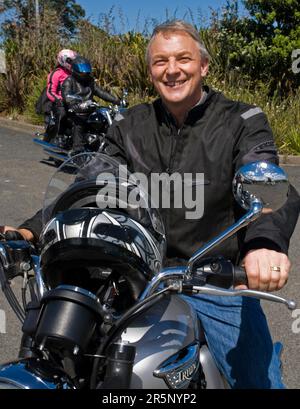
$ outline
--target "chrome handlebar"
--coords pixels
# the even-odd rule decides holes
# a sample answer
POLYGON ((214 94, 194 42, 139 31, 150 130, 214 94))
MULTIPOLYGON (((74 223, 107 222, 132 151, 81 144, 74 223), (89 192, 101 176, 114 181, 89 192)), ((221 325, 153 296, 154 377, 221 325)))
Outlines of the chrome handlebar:
POLYGON ((140 301, 142 301, 150 296, 158 289, 160 285, 167 281, 168 286, 170 290, 179 293, 192 295, 195 294, 205 294, 231 297, 240 296, 254 297, 260 299, 285 304, 289 310, 294 310, 296 307, 296 302, 292 300, 288 300, 282 297, 269 293, 253 290, 234 290, 222 289, 217 287, 202 285, 204 286, 199 286, 189 283, 192 277, 187 272, 186 268, 182 268, 173 267, 161 271, 158 275, 154 277, 139 298, 140 301))

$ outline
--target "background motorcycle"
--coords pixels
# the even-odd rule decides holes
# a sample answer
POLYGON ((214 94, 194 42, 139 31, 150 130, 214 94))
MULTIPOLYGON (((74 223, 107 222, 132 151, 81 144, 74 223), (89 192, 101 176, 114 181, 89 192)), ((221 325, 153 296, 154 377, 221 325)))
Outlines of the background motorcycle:
POLYGON ((41 252, 39 257, 28 242, 1 242, 0 247, 0 278, 3 291, 21 322, 24 336, 20 355, 23 359, 0 366, 0 388, 30 389, 148 388, 152 389, 223 388, 225 384, 213 360, 195 312, 179 294, 210 294, 224 296, 248 296, 283 303, 290 309, 295 309, 295 303, 272 294, 249 290, 232 290, 232 285, 246 282, 244 271, 222 258, 206 259, 207 252, 257 218, 265 208, 276 210, 282 206, 288 194, 288 185, 285 173, 275 165, 260 162, 246 165, 236 174, 234 182, 234 195, 247 212, 242 218, 195 253, 185 266, 162 269, 161 247, 164 243, 164 232, 159 213, 149 206, 147 194, 140 186, 131 182, 131 187, 137 190, 145 205, 139 208, 120 189, 126 185, 121 177, 117 191, 111 180, 99 178, 99 169, 116 174, 114 161, 104 155, 96 156, 78 155, 64 164, 50 182, 45 199, 43 217, 45 225, 41 239, 41 252), (118 196, 118 206, 126 212, 99 208, 98 193, 101 186, 118 196), (24 276, 22 308, 10 287, 10 281, 18 275, 24 276), (26 301, 26 287, 28 287, 31 301, 26 301), (89 164, 95 175, 87 171, 89 164), (34 277, 29 271, 34 269, 34 277))
MULTIPOLYGON (((36 133, 37 138, 32 139, 34 143, 42 147, 45 152, 54 160, 57 165, 69 158, 72 150, 73 142, 72 130, 73 126, 72 116, 77 116, 84 127, 84 133, 82 137, 84 145, 84 150, 90 152, 97 152, 104 140, 105 135, 114 118, 125 110, 128 105, 127 102, 127 90, 123 90, 123 92, 120 105, 110 105, 106 107, 101 106, 97 103, 91 100, 82 102, 82 98, 75 95, 70 95, 66 97, 70 101, 72 100, 78 104, 82 105, 82 110, 79 112, 75 112, 71 109, 69 110, 63 127, 59 130, 59 134, 55 141, 46 141, 45 138, 41 139, 42 134, 36 133)), ((54 121, 56 120, 52 112, 49 121, 54 121)))

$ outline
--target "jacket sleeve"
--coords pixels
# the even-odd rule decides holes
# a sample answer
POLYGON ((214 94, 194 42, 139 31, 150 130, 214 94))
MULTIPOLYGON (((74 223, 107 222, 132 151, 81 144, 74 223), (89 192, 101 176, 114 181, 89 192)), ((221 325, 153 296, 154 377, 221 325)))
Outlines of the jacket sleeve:
POLYGON ((63 102, 67 109, 71 108, 74 105, 78 103, 78 101, 76 100, 72 100, 68 99, 68 96, 73 95, 75 96, 77 94, 73 91, 72 82, 72 77, 70 76, 65 79, 65 80, 62 84, 61 89, 62 87, 62 98, 63 102))
POLYGON ((95 84, 94 87, 94 95, 104 100, 105 101, 118 105, 120 104, 120 99, 105 91, 99 87, 95 84))
POLYGON ((60 79, 60 73, 58 69, 56 69, 50 73, 48 77, 47 88, 47 95, 49 99, 53 102, 54 102, 61 99, 60 96, 57 91, 59 89, 60 79))
POLYGON ((40 209, 36 214, 22 223, 18 228, 26 229, 32 232, 36 241, 38 241, 40 234, 42 230, 42 209, 40 209))
POLYGON ((124 130, 122 126, 124 117, 122 115, 122 119, 118 120, 114 120, 112 125, 110 126, 106 135, 105 136, 105 142, 101 149, 101 152, 115 159, 120 163, 128 166, 128 170, 132 171, 131 166, 128 160, 126 152, 125 145, 123 140, 123 136, 124 130))
MULTIPOLYGON (((282 252, 288 254, 289 241, 296 225, 300 209, 300 199, 299 195, 294 187, 290 185, 290 193, 287 201, 283 207, 274 213, 261 215, 256 221, 252 223, 239 235, 240 242, 241 258, 245 255, 248 250, 259 248, 266 248, 282 252)), ((234 171, 244 164, 255 161, 265 160, 278 164, 279 161, 273 135, 265 114, 258 108, 253 107, 245 111, 241 116, 238 128, 238 137, 235 144, 234 151, 234 171)))

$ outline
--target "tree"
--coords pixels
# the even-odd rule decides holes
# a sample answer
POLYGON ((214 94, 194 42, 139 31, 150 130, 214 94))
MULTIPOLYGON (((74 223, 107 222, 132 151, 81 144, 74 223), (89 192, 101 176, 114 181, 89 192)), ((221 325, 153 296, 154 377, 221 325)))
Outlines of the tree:
POLYGON ((56 12, 61 19, 62 25, 62 31, 72 34, 76 32, 77 25, 78 21, 85 17, 85 10, 78 4, 77 4, 75 0, 50 0, 46 1, 43 1, 42 4, 47 4, 47 7, 51 9, 56 10, 56 12))
MULTIPOLYGON (((77 24, 80 19, 84 18, 85 12, 79 4, 77 4, 75 0, 39 0, 39 13, 41 18, 50 10, 56 14, 60 23, 58 29, 63 35, 71 35, 75 33, 77 24)), ((34 26, 36 25, 35 16, 35 0, 4 0, 0 12, 6 14, 6 18, 2 27, 4 34, 8 36, 12 34, 13 25, 17 24, 25 27, 34 26)))
POLYGON ((244 0, 243 4, 250 14, 245 17, 239 17, 237 0, 227 2, 221 18, 215 21, 215 33, 219 46, 218 57, 223 63, 223 70, 231 71, 235 69, 252 80, 261 80, 269 83, 271 94, 276 91, 280 94, 286 93, 300 85, 300 78, 292 71, 292 56, 293 50, 300 49, 300 2, 296 0, 244 0))
POLYGON ((280 30, 281 34, 288 35, 300 24, 300 4, 298 0, 244 0, 243 3, 256 23, 257 29, 264 30, 268 29, 266 35, 271 36, 277 31, 280 30))

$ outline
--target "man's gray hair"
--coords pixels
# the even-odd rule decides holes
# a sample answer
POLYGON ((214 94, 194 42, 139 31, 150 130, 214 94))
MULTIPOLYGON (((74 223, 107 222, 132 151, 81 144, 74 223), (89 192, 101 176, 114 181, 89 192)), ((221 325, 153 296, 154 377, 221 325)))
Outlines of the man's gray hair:
POLYGON ((160 33, 167 33, 182 32, 187 34, 191 36, 196 42, 198 46, 200 51, 201 57, 209 61, 210 57, 208 52, 205 46, 200 37, 199 33, 194 26, 190 24, 183 20, 177 19, 169 20, 155 27, 152 34, 146 49, 146 59, 148 66, 150 62, 150 47, 155 37, 160 33))

